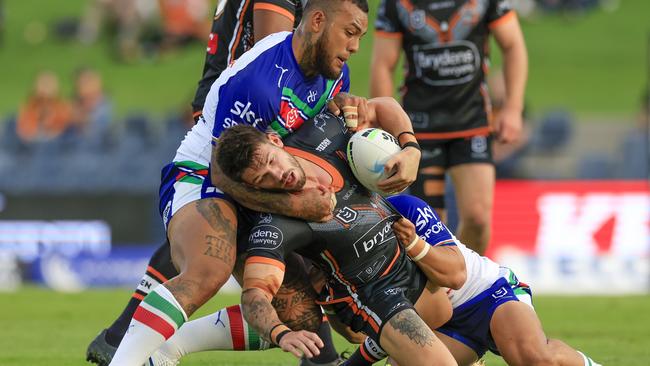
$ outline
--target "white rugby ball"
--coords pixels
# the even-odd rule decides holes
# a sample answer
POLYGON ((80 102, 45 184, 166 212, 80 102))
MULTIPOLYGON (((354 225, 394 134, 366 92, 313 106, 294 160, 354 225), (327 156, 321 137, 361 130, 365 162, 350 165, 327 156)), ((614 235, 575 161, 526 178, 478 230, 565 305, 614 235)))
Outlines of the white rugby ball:
POLYGON ((347 145, 347 152, 348 162, 355 177, 369 190, 382 194, 387 194, 377 188, 377 182, 385 178, 384 167, 385 163, 393 156, 402 150, 401 149, 395 137, 383 130, 378 128, 368 128, 356 132, 350 139, 347 145))

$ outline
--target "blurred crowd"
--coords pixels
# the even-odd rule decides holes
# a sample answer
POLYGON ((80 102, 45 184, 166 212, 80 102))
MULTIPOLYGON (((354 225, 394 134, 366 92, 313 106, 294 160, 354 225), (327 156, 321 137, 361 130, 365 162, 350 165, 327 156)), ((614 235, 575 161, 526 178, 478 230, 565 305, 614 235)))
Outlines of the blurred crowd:
POLYGON ((43 71, 36 76, 31 91, 15 115, 7 118, 0 133, 0 172, 14 172, 11 179, 0 178, 0 188, 4 191, 19 192, 42 191, 53 192, 92 191, 119 191, 150 193, 159 182, 160 167, 171 158, 184 134, 193 122, 188 104, 187 112, 174 113, 164 121, 154 120, 145 112, 133 112, 120 120, 114 117, 112 102, 104 91, 101 74, 91 68, 79 68, 74 75, 74 91, 71 99, 62 95, 59 86, 59 77, 51 71, 43 71))
POLYGON ((210 0, 92 0, 87 2, 81 16, 62 20, 56 27, 57 34, 61 37, 76 40, 85 44, 91 44, 98 41, 104 34, 110 39, 114 55, 118 61, 133 62, 145 57, 151 57, 195 41, 203 43, 206 36, 210 32, 212 4, 210 0))

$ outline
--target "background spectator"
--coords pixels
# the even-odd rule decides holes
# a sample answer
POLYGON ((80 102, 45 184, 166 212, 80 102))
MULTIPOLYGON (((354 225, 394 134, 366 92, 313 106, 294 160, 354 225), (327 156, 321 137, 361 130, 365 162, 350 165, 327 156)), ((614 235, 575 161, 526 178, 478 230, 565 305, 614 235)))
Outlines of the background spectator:
POLYGON ((53 73, 49 71, 42 71, 36 78, 32 92, 20 109, 16 125, 17 133, 21 140, 28 143, 31 142, 52 140, 57 137, 70 125, 71 117, 71 106, 69 102, 60 96, 59 81, 57 76, 53 73))
POLYGON ((81 68, 76 73, 74 86, 73 117, 72 115, 73 124, 79 135, 83 137, 86 141, 93 143, 101 143, 107 135, 113 115, 112 105, 106 96, 103 87, 103 82, 100 74, 94 70, 89 68, 81 68))

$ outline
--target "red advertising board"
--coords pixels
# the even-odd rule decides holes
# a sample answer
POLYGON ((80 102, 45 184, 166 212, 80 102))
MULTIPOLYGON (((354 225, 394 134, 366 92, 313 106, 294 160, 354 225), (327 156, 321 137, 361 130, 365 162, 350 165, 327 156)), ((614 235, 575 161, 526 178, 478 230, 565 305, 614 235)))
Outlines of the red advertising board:
MULTIPOLYGON (((560 272, 563 279, 572 279, 616 275, 612 271, 631 269, 637 271, 632 275, 646 277, 638 285, 647 284, 650 255, 650 190, 647 181, 511 181, 497 181, 493 217, 493 236, 487 255, 502 263, 509 261, 514 262, 542 282, 560 272)), ((556 284, 546 283, 543 287, 551 290, 556 284)))

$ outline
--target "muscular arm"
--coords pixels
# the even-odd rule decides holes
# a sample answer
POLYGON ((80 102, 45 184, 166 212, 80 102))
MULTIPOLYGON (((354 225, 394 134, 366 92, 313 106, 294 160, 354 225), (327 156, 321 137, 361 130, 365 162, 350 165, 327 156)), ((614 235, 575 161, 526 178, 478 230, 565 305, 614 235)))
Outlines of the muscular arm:
POLYGON ((527 52, 523 35, 518 21, 514 14, 510 18, 498 23, 491 30, 503 54, 504 66, 504 74, 506 86, 506 99, 503 108, 500 113, 499 118, 496 122, 496 129, 497 137, 503 142, 510 142, 518 138, 522 127, 522 115, 524 100, 525 86, 527 78, 528 68, 528 61, 527 52))
POLYGON ((287 10, 269 4, 261 3, 257 3, 254 7, 253 15, 254 29, 254 38, 256 42, 273 33, 284 31, 292 31, 294 22, 295 16, 287 10))
MULTIPOLYGON (((265 263, 256 263, 249 258, 245 266, 241 301, 244 318, 262 337, 279 346, 285 351, 290 352, 297 357, 304 355, 309 358, 319 354, 319 348, 324 346, 317 334, 306 331, 293 331, 279 319, 278 315, 271 302, 273 296, 277 293, 284 276, 284 264, 276 265, 265 263)), ((275 260, 265 259, 264 261, 272 262, 275 260)))
POLYGON ((282 192, 270 192, 256 189, 244 184, 229 179, 221 170, 217 162, 216 147, 212 149, 211 173, 211 179, 214 185, 224 192, 233 197, 237 202, 250 209, 262 212, 269 212, 302 219, 308 221, 313 221, 318 222, 327 220, 331 218, 333 207, 332 195, 333 193, 326 189, 315 189, 303 190, 297 194, 282 192))
POLYGON ((393 78, 395 68, 399 59, 401 48, 401 37, 399 33, 385 33, 385 35, 374 37, 373 50, 371 64, 370 93, 370 97, 393 96, 395 91, 394 87, 393 78))
POLYGON ((405 218, 402 218, 393 225, 393 229, 400 242, 407 248, 412 245, 407 254, 416 261, 417 265, 426 274, 427 278, 437 285, 454 289, 459 289, 465 284, 467 274, 464 257, 456 245, 444 245, 451 243, 446 243, 436 246, 432 246, 420 238, 416 233, 415 227, 412 222, 405 218), (423 257, 421 253, 426 253, 423 257))

